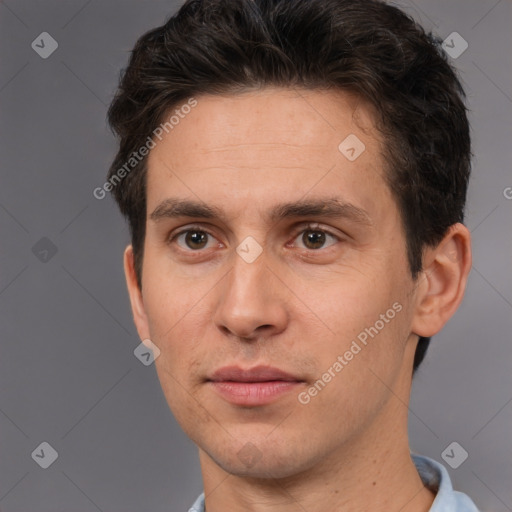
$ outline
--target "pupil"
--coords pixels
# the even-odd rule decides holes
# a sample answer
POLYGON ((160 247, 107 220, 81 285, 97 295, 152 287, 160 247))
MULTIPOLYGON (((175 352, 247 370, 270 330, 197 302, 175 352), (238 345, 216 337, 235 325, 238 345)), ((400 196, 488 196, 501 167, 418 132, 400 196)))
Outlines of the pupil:
POLYGON ((191 246, 191 244, 196 247, 190 247, 193 248, 197 248, 198 244, 200 246, 205 244, 206 242, 206 234, 205 232, 197 231, 193 231, 188 233, 187 232, 186 239, 187 245, 191 246))
POLYGON ((325 244, 325 233, 318 231, 306 231, 303 236, 303 240, 306 246, 313 245, 312 249, 313 248, 318 248, 325 244))

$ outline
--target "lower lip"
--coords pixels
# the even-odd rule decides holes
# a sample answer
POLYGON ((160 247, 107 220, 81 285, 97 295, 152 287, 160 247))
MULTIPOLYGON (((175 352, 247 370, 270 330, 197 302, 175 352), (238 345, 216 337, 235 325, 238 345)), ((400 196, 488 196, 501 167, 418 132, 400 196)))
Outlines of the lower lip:
POLYGON ((228 401, 236 405, 244 405, 251 406, 268 404, 274 401, 278 398, 296 389, 301 383, 297 381, 275 381, 253 382, 217 381, 211 381, 210 383, 219 394, 228 401))

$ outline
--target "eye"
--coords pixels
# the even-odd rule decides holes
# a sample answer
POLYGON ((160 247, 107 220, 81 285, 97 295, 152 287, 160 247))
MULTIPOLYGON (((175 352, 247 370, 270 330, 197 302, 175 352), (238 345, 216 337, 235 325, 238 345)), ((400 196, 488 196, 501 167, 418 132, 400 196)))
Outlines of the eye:
POLYGON ((170 238, 169 243, 177 241, 179 247, 185 250, 191 250, 195 252, 199 250, 215 246, 215 244, 208 246, 209 238, 214 239, 213 235, 203 229, 190 227, 188 229, 180 231, 170 238), (182 243, 178 243, 181 239, 182 243))
POLYGON ((315 226, 308 225, 306 229, 302 229, 298 234, 298 236, 294 239, 296 240, 300 238, 306 249, 311 250, 316 250, 324 248, 326 241, 330 238, 334 240, 334 242, 328 246, 333 245, 338 241, 340 241, 340 238, 326 230, 315 226))

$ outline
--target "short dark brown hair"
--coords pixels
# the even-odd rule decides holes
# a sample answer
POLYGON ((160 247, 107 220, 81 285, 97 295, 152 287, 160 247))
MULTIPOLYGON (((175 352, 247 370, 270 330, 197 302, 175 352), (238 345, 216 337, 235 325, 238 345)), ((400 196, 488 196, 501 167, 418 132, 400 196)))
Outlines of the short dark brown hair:
MULTIPOLYGON (((374 106, 377 116, 377 125, 385 140, 386 178, 402 218, 411 275, 415 280, 422 269, 423 248, 438 245, 452 223, 463 222, 471 155, 469 128, 462 85, 441 47, 441 40, 425 30, 401 10, 382 1, 373 0, 188 0, 165 24, 142 35, 134 46, 128 66, 121 73, 119 88, 108 110, 108 122, 120 141, 120 147, 108 173, 113 195, 130 226, 137 280, 141 287, 146 217, 146 156, 119 180, 119 170, 153 133, 170 109, 194 95, 236 93, 257 87, 273 86, 315 88, 331 88, 353 92, 374 106)), ((413 374, 424 357, 431 338, 420 337, 414 359, 413 374)))

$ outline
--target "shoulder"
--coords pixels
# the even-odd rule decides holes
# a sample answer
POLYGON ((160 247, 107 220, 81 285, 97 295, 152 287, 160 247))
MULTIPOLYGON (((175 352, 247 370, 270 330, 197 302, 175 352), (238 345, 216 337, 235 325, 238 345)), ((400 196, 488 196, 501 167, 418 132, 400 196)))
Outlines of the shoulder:
POLYGON ((443 465, 431 458, 415 454, 411 454, 412 459, 425 486, 434 492, 436 496, 429 512, 479 512, 476 506, 469 496, 461 492, 454 490, 448 471, 443 465))
POLYGON ((204 493, 200 494, 194 503, 187 512, 204 512, 204 493))

